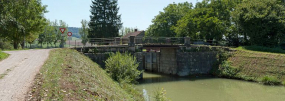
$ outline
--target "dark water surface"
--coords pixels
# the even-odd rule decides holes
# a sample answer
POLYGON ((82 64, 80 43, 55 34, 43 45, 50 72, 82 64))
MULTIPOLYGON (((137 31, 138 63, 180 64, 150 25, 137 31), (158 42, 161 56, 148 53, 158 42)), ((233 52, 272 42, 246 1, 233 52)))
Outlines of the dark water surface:
POLYGON ((166 90, 166 96, 174 101, 285 101, 285 87, 281 86, 267 86, 260 84, 251 82, 236 80, 218 78, 204 77, 181 78, 167 76, 163 75, 148 73, 145 72, 144 75, 143 80, 141 80, 139 85, 137 85, 137 88, 145 92, 149 95, 149 98, 153 98, 153 94, 154 92, 163 88, 166 90))

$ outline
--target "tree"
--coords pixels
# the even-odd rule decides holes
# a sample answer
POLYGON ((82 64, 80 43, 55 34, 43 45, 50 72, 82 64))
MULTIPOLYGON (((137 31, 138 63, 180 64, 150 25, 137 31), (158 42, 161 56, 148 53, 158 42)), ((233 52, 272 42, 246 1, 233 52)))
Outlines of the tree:
POLYGON ((68 25, 66 24, 67 23, 61 20, 59 20, 60 29, 61 28, 65 28, 66 29, 64 33, 60 35, 60 47, 63 48, 65 43, 66 43, 68 30, 67 27, 68 29, 68 25))
POLYGON ((122 27, 120 30, 120 35, 123 36, 129 33, 134 32, 135 32, 135 29, 140 30, 136 27, 132 28, 133 27, 122 27))
MULTIPOLYGON (((43 15, 43 14, 47 12, 46 10, 46 6, 42 6, 40 0, 9 0, 5 1, 1 0, 2 7, 0 7, 3 11, 1 11, 1 22, 0 26, 2 31, 0 32, 2 37, 4 37, 9 40, 13 41, 14 47, 16 50, 18 47, 19 43, 24 43, 25 38, 28 36, 29 40, 33 40, 42 32, 45 25, 46 25, 45 20, 46 20, 43 15)), ((23 49, 25 44, 21 44, 23 49)))
POLYGON ((88 26, 88 22, 86 20, 82 20, 81 22, 82 26, 79 30, 79 34, 80 34, 82 40, 81 43, 85 46, 88 41, 88 30, 89 30, 88 26))
POLYGON ((54 22, 52 22, 48 20, 47 22, 48 24, 45 28, 45 33, 44 31, 45 39, 46 43, 49 48, 49 45, 53 46, 52 45, 56 37, 55 35, 56 33, 54 29, 55 29, 54 22))
POLYGON ((170 4, 166 7, 165 7, 163 12, 161 12, 152 20, 153 24, 149 26, 146 32, 147 37, 148 36, 165 37, 175 37, 176 35, 173 28, 177 23, 177 21, 183 17, 188 11, 192 9, 193 5, 191 3, 185 2, 186 3, 182 3, 174 4, 176 3, 170 4))
MULTIPOLYGON (((217 15, 217 13, 213 7, 210 7, 210 5, 208 2, 208 0, 205 0, 197 3, 194 9, 187 13, 187 15, 180 19, 178 22, 177 26, 174 28, 178 36, 182 36, 183 37, 188 36, 195 39, 195 38, 200 39, 212 40, 214 39, 219 40, 222 38, 222 34, 224 30, 223 24, 223 22, 217 15)), ((215 2, 210 2, 213 3, 215 2)))
POLYGON ((223 36, 227 37, 231 37, 229 36, 232 35, 232 26, 231 13, 237 3, 241 2, 241 0, 204 0, 201 2, 196 3, 195 8, 191 10, 183 17, 178 21, 177 25, 173 28, 179 37, 183 37, 187 36, 193 38, 191 39, 196 39, 217 40, 223 40, 223 36))
POLYGON ((46 40, 44 39, 46 39, 45 32, 45 31, 39 35, 38 39, 38 43, 41 44, 41 48, 46 40))
MULTIPOLYGON (((61 36, 62 38, 61 34, 62 34, 59 28, 60 28, 57 21, 56 19, 53 23, 53 29, 55 33, 53 43, 56 48, 56 44, 57 44, 60 39, 61 41, 61 36)), ((59 46, 58 45, 58 47, 59 47, 59 46)))
POLYGON ((247 0, 242 3, 238 5, 232 13, 232 16, 234 21, 237 26, 239 31, 244 33, 244 38, 249 41, 252 45, 271 46, 275 46, 279 43, 284 42, 285 24, 285 7, 276 0, 247 0))
POLYGON ((91 13, 90 19, 91 19, 88 25, 89 25, 89 29, 90 27, 88 38, 102 38, 115 37, 119 36, 119 29, 120 29, 122 25, 121 20, 121 15, 118 15, 119 8, 117 7, 118 3, 117 0, 94 0, 92 1, 91 10, 90 9, 91 13))

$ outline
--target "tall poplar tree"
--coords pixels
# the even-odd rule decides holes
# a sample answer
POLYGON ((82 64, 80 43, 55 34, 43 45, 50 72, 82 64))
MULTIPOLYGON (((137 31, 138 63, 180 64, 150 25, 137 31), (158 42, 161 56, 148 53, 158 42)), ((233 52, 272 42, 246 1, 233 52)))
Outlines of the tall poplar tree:
POLYGON ((118 4, 118 0, 93 0, 92 3, 90 12, 91 12, 90 20, 89 25, 88 23, 90 29, 89 32, 88 38, 102 38, 115 37, 119 36, 119 30, 122 26, 121 19, 121 15, 118 15, 119 7, 117 6, 118 4))

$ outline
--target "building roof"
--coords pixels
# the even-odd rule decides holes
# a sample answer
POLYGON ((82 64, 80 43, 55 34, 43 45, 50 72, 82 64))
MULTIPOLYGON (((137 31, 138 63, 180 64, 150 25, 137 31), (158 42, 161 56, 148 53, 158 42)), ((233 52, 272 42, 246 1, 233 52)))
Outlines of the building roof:
POLYGON ((145 31, 135 31, 137 32, 132 32, 127 34, 124 36, 122 37, 125 38, 129 38, 131 36, 136 36, 142 33, 143 32, 145 31))

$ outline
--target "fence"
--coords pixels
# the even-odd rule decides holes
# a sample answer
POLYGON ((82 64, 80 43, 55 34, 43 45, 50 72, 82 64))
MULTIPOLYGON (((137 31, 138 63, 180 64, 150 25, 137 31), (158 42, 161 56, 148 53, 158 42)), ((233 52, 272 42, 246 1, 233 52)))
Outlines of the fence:
MULTIPOLYGON (((193 40, 189 38, 188 39, 185 37, 135 37, 133 40, 135 44, 146 45, 181 45, 185 44, 186 40, 188 40, 190 44, 207 45, 211 45, 215 46, 217 45, 222 46, 226 46, 227 44, 227 42, 226 41, 222 41, 204 40, 198 39, 193 40)), ((73 40, 67 40, 64 45, 64 47, 89 47, 107 45, 128 45, 131 40, 128 38, 114 37, 116 38, 88 38, 84 46, 81 39, 73 40)), ((26 48, 59 48, 60 41, 55 44, 53 43, 48 43, 40 44, 36 41, 35 42, 30 44, 26 43, 26 48)))

